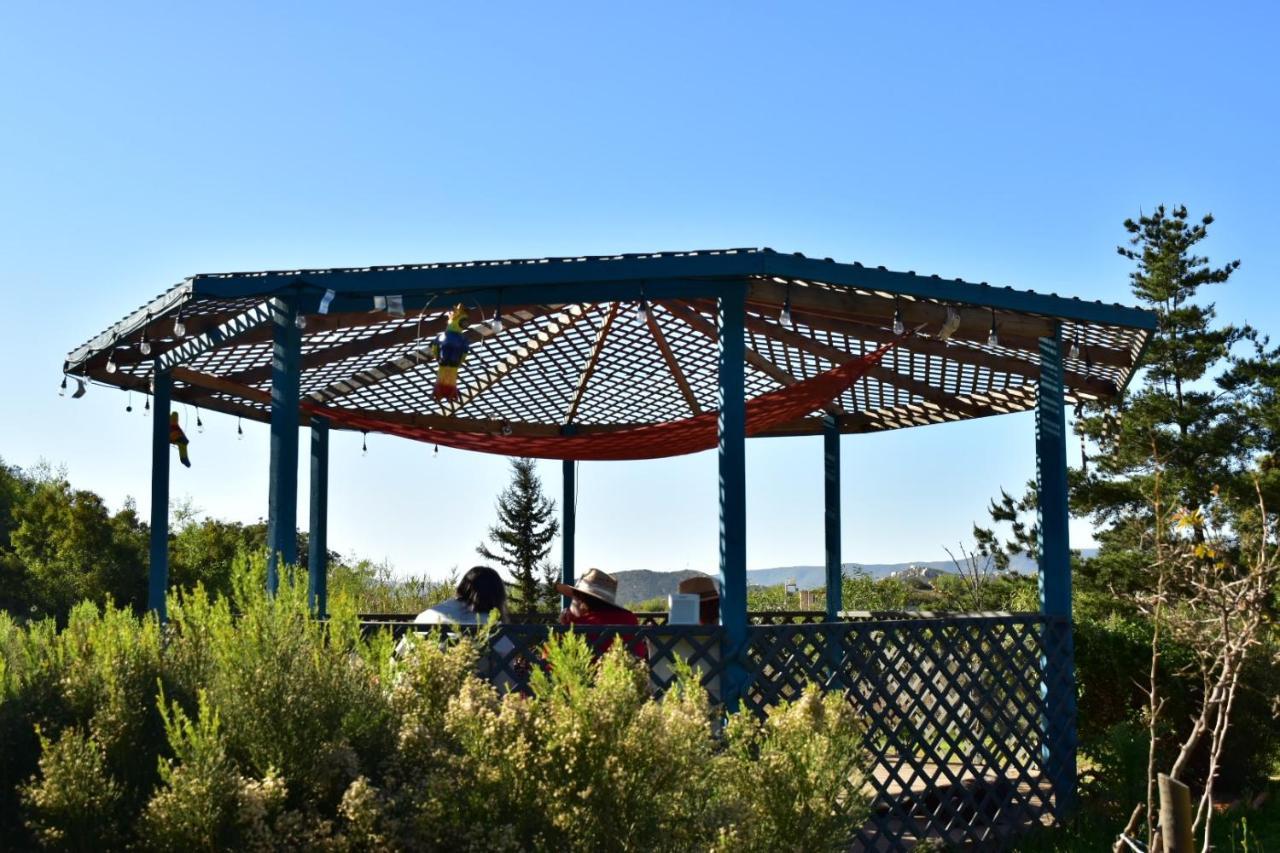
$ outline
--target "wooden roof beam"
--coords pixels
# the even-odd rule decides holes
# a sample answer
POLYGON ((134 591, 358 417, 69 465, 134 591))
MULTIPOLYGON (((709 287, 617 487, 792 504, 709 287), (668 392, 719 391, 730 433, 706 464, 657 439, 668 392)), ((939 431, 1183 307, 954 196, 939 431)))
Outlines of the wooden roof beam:
MULTIPOLYGON (((895 308, 900 310, 906 327, 924 326, 927 333, 936 334, 946 318, 947 306, 938 303, 838 291, 812 285, 784 284, 768 279, 752 279, 748 287, 747 304, 778 310, 790 295, 792 311, 843 319, 885 328, 891 326, 895 308)), ((1051 335, 1055 321, 1046 318, 996 311, 995 318, 1002 346, 1035 354, 1039 353, 1039 338, 1051 335)), ((962 321, 951 337, 985 346, 990 330, 992 314, 991 309, 955 306, 962 321)), ((1128 352, 1090 344, 1089 353, 1094 363, 1130 369, 1134 366, 1132 356, 1128 352)))
POLYGON ((595 371, 609 334, 620 310, 620 304, 616 302, 611 305, 601 327, 597 332, 589 358, 578 378, 573 397, 564 419, 565 424, 572 424, 576 417, 590 380, 595 371))
POLYGON ((680 390, 693 416, 702 415, 702 410, 658 323, 653 311, 648 311, 647 316, 647 323, 649 330, 663 357, 673 378, 680 390))
MULTIPOLYGON (((697 311, 677 302, 664 302, 660 303, 668 312, 713 341, 718 340, 718 329, 697 311)), ((744 345, 744 357, 746 362, 767 375, 784 386, 790 386, 796 384, 798 380, 790 373, 777 366, 751 347, 744 345)), ((845 410, 833 401, 822 406, 825 411, 838 416, 844 414, 845 410)))

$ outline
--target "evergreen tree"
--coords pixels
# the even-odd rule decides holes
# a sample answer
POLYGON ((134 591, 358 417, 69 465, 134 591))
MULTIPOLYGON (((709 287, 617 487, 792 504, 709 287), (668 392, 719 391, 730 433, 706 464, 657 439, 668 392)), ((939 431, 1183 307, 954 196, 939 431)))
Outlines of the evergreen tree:
POLYGON ((1225 283, 1240 264, 1237 259, 1217 268, 1195 251, 1214 219, 1209 214, 1193 224, 1184 205, 1168 210, 1161 205, 1151 214, 1123 223, 1132 238, 1117 251, 1137 264, 1130 276, 1132 291, 1142 305, 1156 313, 1159 323, 1143 357, 1141 375, 1117 406, 1090 406, 1076 427, 1097 449, 1089 467, 1073 476, 1072 503, 1075 513, 1092 516, 1104 554, 1128 563, 1148 552, 1154 525, 1155 470, 1160 467, 1160 500, 1165 507, 1182 507, 1192 512, 1207 505, 1215 489, 1238 487, 1253 461, 1246 411, 1251 407, 1254 382, 1232 382, 1231 347, 1254 336, 1251 328, 1217 324, 1214 304, 1197 302, 1201 286, 1225 283))
POLYGON ((489 538, 497 547, 492 551, 485 542, 479 545, 477 551, 484 559, 497 563, 510 571, 516 583, 516 607, 522 612, 535 612, 547 600, 546 569, 540 567, 549 555, 552 541, 559 532, 558 522, 554 516, 555 505, 543 494, 541 483, 534 470, 534 459, 512 459, 512 482, 499 497, 497 504, 498 522, 489 530, 489 538))

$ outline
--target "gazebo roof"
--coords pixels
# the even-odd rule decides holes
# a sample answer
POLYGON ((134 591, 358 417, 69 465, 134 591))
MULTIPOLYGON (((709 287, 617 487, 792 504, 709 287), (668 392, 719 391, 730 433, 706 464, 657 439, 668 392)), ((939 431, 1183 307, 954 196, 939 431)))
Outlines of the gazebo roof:
POLYGON ((173 399, 263 422, 269 421, 272 348, 271 298, 293 295, 307 322, 302 334, 302 400, 389 423, 516 435, 555 435, 571 424, 579 434, 682 420, 717 408, 716 294, 730 287, 746 286, 746 395, 752 398, 815 376, 892 340, 895 313, 913 333, 825 409, 771 430, 772 435, 821 433, 823 415, 834 414, 843 432, 877 431, 1021 411, 1035 406, 1040 340, 1061 325, 1068 401, 1112 398, 1125 387, 1156 321, 1153 314, 1133 308, 755 249, 730 250, 196 275, 178 284, 67 355, 64 372, 113 386, 146 391, 156 362, 173 372, 173 399), (431 399, 436 367, 425 352, 457 301, 471 309, 471 355, 459 373, 459 401, 442 404, 431 399), (939 336, 949 314, 960 322, 946 340, 939 336), (789 301, 794 325, 783 327, 778 314, 789 301), (484 322, 500 310, 504 328, 496 332, 484 322), (650 311, 637 323, 631 315, 641 299, 650 311))

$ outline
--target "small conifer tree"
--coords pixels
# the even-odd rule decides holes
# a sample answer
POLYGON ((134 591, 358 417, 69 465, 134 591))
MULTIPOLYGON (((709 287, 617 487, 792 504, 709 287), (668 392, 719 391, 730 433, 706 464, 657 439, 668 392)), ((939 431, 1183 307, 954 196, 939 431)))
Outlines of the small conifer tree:
POLYGON ((478 555, 509 570, 515 582, 515 610, 527 613, 537 611, 547 600, 547 584, 540 568, 550 553, 552 542, 560 530, 554 514, 555 504, 543 494, 541 483, 536 474, 534 460, 526 458, 511 459, 512 481, 499 497, 497 503, 498 521, 489 531, 489 538, 494 547, 490 548, 488 543, 481 543, 477 548, 478 555))

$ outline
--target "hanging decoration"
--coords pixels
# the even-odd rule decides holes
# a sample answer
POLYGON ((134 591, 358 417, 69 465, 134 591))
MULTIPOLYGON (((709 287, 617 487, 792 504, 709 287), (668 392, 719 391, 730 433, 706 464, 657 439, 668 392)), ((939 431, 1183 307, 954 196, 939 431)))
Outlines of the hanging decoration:
POLYGON ((189 442, 179 423, 179 413, 173 410, 169 417, 169 443, 177 447, 180 461, 184 466, 190 468, 191 464, 188 454, 188 446, 189 442))
POLYGON ((457 385, 458 370, 466 358, 470 344, 462 332, 469 316, 463 303, 458 303, 450 313, 446 329, 438 335, 431 345, 430 356, 438 361, 437 378, 433 391, 434 400, 456 400, 460 397, 457 385))

